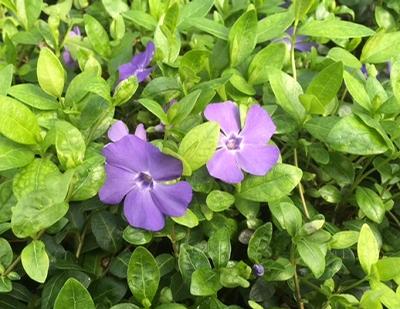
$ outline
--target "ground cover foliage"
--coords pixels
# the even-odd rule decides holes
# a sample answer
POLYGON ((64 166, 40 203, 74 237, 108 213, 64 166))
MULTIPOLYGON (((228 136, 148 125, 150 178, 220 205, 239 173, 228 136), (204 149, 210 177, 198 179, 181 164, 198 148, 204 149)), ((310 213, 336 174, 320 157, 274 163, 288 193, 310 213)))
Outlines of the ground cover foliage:
POLYGON ((0 0, 0 308, 110 308, 117 309, 156 308, 161 309, 204 308, 400 308, 400 212, 399 167, 400 61, 399 1, 395 0, 302 0, 292 1, 270 0, 75 0, 53 1, 31 0, 0 0))

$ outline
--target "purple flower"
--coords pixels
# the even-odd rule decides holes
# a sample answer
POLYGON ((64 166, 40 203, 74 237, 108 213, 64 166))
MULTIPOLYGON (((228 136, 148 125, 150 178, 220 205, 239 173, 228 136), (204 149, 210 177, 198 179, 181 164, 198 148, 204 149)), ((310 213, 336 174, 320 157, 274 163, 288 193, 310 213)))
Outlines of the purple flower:
MULTIPOLYGON (((76 62, 73 58, 68 48, 66 47, 65 46, 62 54, 64 62, 69 68, 73 68, 76 66, 76 62)), ((80 29, 78 26, 74 26, 72 30, 67 34, 71 37, 80 37, 81 35, 80 29)))
MULTIPOLYGON (((299 51, 304 52, 310 52, 313 46, 316 47, 317 45, 316 43, 312 42, 309 41, 309 37, 307 36, 301 35, 297 35, 296 38, 295 46, 294 48, 299 51)), ((290 50, 292 44, 291 39, 292 34, 293 36, 293 28, 291 27, 286 31, 286 35, 282 38, 274 40, 274 42, 282 42, 286 44, 289 48, 290 50)))
MULTIPOLYGON (((106 145, 102 152, 106 158, 106 181, 99 193, 100 200, 105 203, 112 204, 120 203, 124 198, 124 214, 130 225, 152 231, 158 231, 164 228, 165 222, 164 215, 177 217, 184 215, 192 198, 192 188, 188 182, 182 181, 172 183, 170 182, 182 176, 182 163, 178 160, 161 152, 157 147, 135 135, 129 134, 126 125, 121 121, 117 121, 109 130, 108 135, 113 142, 106 145)), ((144 127, 139 126, 139 131, 142 138, 144 127)))
POLYGON ((264 275, 264 269, 263 265, 259 264, 254 264, 252 268, 253 273, 256 277, 260 277, 264 275))
POLYGON ((228 183, 238 183, 242 181, 244 177, 242 170, 251 174, 258 175, 264 175, 276 164, 279 157, 279 149, 275 146, 266 144, 274 133, 276 128, 268 113, 260 105, 253 105, 248 111, 244 127, 241 130, 239 109, 232 101, 221 103, 209 104, 205 110, 204 114, 207 119, 211 121, 215 121, 219 123, 222 131, 216 153, 207 164, 207 169, 212 176, 228 183))
POLYGON ((152 60, 154 55, 155 47, 153 43, 149 42, 146 47, 145 51, 134 56, 130 62, 120 65, 118 69, 119 71, 119 81, 126 79, 133 75, 137 77, 139 83, 144 80, 150 75, 154 68, 147 68, 152 60))

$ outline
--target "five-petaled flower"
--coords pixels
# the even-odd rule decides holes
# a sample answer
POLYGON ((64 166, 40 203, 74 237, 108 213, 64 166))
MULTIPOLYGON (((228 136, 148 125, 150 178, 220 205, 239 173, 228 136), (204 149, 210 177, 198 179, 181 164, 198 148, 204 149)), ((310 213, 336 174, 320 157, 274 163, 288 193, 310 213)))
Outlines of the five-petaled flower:
POLYGON ((242 170, 251 174, 261 176, 265 175, 277 162, 279 157, 279 150, 276 146, 267 144, 274 133, 276 128, 270 116, 261 106, 256 104, 249 108, 244 126, 241 130, 239 109, 235 103, 228 101, 226 102, 209 104, 205 110, 204 115, 208 120, 218 122, 221 127, 221 133, 216 153, 207 164, 207 168, 211 176, 228 183, 238 183, 242 181, 244 177, 242 170))
POLYGON ((187 181, 174 181, 182 176, 182 162, 161 152, 157 147, 146 141, 145 132, 142 126, 138 126, 134 135, 128 133, 128 129, 122 121, 117 121, 110 129, 108 135, 112 142, 104 146, 103 153, 106 158, 106 181, 99 193, 100 200, 109 204, 119 204, 124 198, 124 214, 130 225, 152 231, 158 231, 164 228, 165 222, 164 215, 178 217, 184 215, 192 198, 192 188, 187 181))
POLYGON ((118 69, 119 73, 119 82, 126 79, 133 75, 137 77, 138 82, 142 82, 144 80, 150 75, 153 70, 153 67, 148 67, 154 56, 155 47, 153 43, 149 42, 146 47, 145 51, 138 54, 133 57, 130 62, 120 65, 118 69))

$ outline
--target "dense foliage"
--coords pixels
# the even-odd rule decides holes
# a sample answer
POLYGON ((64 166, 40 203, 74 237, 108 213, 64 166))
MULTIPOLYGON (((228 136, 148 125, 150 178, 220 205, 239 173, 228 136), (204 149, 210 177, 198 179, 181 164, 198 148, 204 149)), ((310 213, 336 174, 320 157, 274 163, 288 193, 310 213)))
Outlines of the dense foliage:
POLYGON ((400 167, 399 163, 400 133, 400 2, 396 0, 91 0, 0 0, 0 308, 110 309, 258 308, 400 308, 400 167))

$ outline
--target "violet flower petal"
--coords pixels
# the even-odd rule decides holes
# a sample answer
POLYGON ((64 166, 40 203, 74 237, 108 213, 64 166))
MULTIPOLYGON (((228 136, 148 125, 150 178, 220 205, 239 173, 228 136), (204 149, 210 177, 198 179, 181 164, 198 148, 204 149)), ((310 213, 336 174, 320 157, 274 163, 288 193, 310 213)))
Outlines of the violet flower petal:
POLYGON ((238 133, 240 129, 240 117, 239 110, 235 103, 229 101, 221 103, 215 103, 209 104, 206 108, 204 112, 205 118, 211 121, 215 121, 219 123, 223 132, 227 135, 230 133, 238 133))
POLYGON ((236 161, 234 152, 231 152, 225 149, 217 150, 213 157, 208 161, 207 165, 208 173, 215 178, 221 179, 225 182, 230 183, 238 183, 243 180, 244 176, 238 165, 236 161))
POLYGON ((257 105, 252 105, 248 111, 247 114, 244 127, 239 135, 243 137, 246 144, 263 144, 267 143, 275 132, 276 127, 268 113, 261 106, 257 105))
POLYGON ((135 75, 137 78, 138 82, 142 82, 143 81, 152 73, 153 69, 154 68, 140 69, 141 68, 137 69, 133 75, 135 75))
POLYGON ((135 187, 135 176, 132 172, 107 164, 105 165, 106 175, 106 180, 103 186, 100 190, 99 195, 100 200, 108 204, 117 204, 122 201, 125 195, 135 187))
POLYGON ((149 162, 148 169, 154 180, 159 181, 166 181, 175 179, 179 178, 182 174, 183 170, 183 166, 181 161, 171 156, 167 155, 163 153, 156 147, 149 142, 147 145, 147 152, 149 160, 147 161, 149 162))
POLYGON ((107 144, 103 150, 103 154, 106 158, 107 163, 128 170, 136 172, 147 171, 149 166, 148 161, 147 144, 148 143, 133 135, 129 134, 124 137, 116 142, 107 144))
POLYGON ((129 224, 134 227, 139 228, 145 229, 151 231, 157 231, 162 230, 165 224, 165 220, 163 215, 154 202, 151 196, 150 190, 131 190, 126 197, 124 203, 124 214, 129 224))
POLYGON ((153 42, 149 42, 146 46, 146 48, 144 52, 139 53, 132 58, 131 63, 134 67, 140 67, 144 68, 148 66, 153 58, 154 56, 155 47, 153 42))
POLYGON ((143 124, 141 123, 137 125, 135 132, 135 136, 136 136, 143 140, 143 141, 147 141, 147 136, 146 131, 143 124))
POLYGON ((172 185, 168 185, 156 184, 152 192, 151 193, 153 200, 156 204, 159 210, 165 215, 178 217, 184 215, 192 199, 192 189, 189 183, 184 181, 182 181, 172 185))
POLYGON ((236 153, 236 157, 239 167, 245 171, 251 174, 261 176, 265 175, 277 162, 279 157, 279 150, 276 146, 270 145, 257 145, 250 144, 244 145, 242 149, 236 153))
POLYGON ((119 120, 120 121, 117 121, 112 125, 108 131, 108 136, 111 141, 115 142, 121 139, 125 136, 129 134, 129 130, 125 123, 124 122, 119 120))

